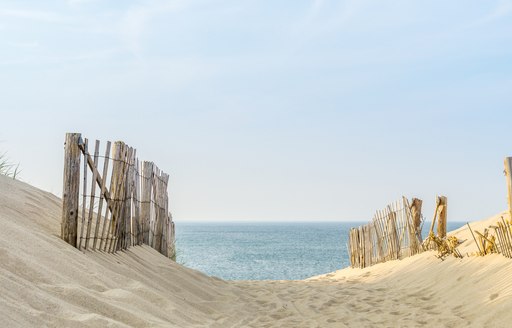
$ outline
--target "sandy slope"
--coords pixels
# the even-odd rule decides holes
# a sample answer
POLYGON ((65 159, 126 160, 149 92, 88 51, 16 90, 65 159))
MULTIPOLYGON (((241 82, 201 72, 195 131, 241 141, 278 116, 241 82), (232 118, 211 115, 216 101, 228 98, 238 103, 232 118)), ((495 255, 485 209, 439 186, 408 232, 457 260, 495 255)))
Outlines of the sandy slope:
MULTIPOLYGON (((506 327, 512 320, 512 261, 498 255, 439 261, 431 252, 399 261, 393 261, 365 269, 347 269, 302 281, 254 281, 224 282, 176 264, 147 247, 137 247, 114 256, 100 253, 80 252, 59 239, 60 223, 60 199, 26 184, 0 176, 0 315, 2 326, 16 327, 37 326, 91 327, 106 326, 233 327, 367 327, 433 326, 460 327, 473 326, 506 327)), ((457 232, 458 238, 467 240, 462 246, 464 252, 474 252, 472 240, 467 238, 467 231, 461 229, 457 232)), ((485 227, 495 218, 478 224, 485 227)))

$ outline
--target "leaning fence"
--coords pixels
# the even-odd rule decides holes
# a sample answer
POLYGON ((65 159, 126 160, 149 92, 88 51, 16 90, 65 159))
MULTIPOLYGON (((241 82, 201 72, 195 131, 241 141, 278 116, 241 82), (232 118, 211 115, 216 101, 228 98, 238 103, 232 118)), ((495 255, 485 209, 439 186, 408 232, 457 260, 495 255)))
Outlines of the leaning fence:
POLYGON ((352 267, 364 268, 379 263, 394 259, 398 259, 416 254, 422 252, 421 221, 421 200, 414 198, 411 205, 405 196, 402 199, 387 206, 385 209, 377 211, 372 221, 368 224, 351 229, 349 233, 349 256, 352 267))
POLYGON ((160 170, 154 163, 138 160, 135 149, 120 141, 106 143, 102 152, 100 148, 100 141, 96 140, 93 150, 89 145, 89 141, 78 133, 66 133, 63 190, 63 208, 61 230, 62 239, 81 250, 98 250, 111 253, 137 245, 146 244, 170 258, 175 258, 175 228, 168 206, 169 200, 167 190, 169 175, 160 170))

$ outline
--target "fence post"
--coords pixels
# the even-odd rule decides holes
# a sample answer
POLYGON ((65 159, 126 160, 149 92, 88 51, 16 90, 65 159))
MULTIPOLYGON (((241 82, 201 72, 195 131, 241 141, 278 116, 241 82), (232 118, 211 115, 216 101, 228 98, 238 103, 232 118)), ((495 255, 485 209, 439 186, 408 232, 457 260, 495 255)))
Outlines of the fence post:
POLYGON ((438 219, 437 234, 439 238, 444 238, 446 237, 447 229, 446 225, 447 223, 447 197, 443 196, 439 196, 438 195, 436 204, 439 208, 438 213, 438 219))
POLYGON ((67 133, 65 141, 64 169, 63 182, 63 208, 61 226, 61 238, 68 243, 75 247, 77 246, 77 225, 79 201, 80 171, 80 153, 79 144, 81 141, 81 134, 77 133, 67 133))
POLYGON ((413 198, 412 201, 411 206, 411 210, 413 222, 413 226, 415 234, 418 236, 420 243, 422 242, 421 233, 421 218, 422 200, 417 198, 413 198))
POLYGON ((512 157, 506 157, 504 161, 505 171, 507 186, 508 193, 507 196, 509 214, 511 219, 512 219, 512 171, 512 157))

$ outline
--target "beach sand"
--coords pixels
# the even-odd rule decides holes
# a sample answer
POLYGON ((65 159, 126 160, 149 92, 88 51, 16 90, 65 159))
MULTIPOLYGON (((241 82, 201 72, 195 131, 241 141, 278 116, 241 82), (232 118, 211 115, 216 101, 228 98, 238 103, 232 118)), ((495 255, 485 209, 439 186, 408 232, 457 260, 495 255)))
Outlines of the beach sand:
MULTIPOLYGON (((346 269, 301 281, 244 281, 228 282, 208 276, 173 262, 147 246, 138 246, 114 255, 97 252, 82 252, 70 246, 60 239, 61 202, 59 198, 24 183, 0 176, 0 309, 1 325, 7 327, 51 326, 58 327, 335 327, 506 327, 512 324, 512 261, 498 254, 481 257, 447 258, 443 261, 436 258, 434 251, 397 261, 391 261, 364 269, 346 269)), ((463 227, 453 233, 464 242, 460 247, 463 255, 477 251, 467 228, 463 227)), ((482 230, 501 215, 471 225, 478 230, 482 230)))

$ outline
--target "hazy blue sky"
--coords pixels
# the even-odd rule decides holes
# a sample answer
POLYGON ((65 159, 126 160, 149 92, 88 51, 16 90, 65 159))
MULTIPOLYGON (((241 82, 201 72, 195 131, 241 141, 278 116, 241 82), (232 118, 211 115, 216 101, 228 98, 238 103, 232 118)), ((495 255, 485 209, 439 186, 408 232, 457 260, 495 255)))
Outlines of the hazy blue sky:
POLYGON ((404 195, 424 198, 426 216, 431 219, 435 194, 448 196, 450 221, 482 219, 506 208, 506 187, 503 175, 503 158, 512 153, 512 1, 320 1, 242 1, 238 0, 134 1, 73 0, 65 1, 0 1, 0 149, 7 150, 12 159, 21 163, 23 180, 55 194, 61 194, 64 132, 81 132, 90 139, 123 140, 137 148, 141 158, 152 160, 171 175, 170 190, 171 206, 176 221, 207 219, 230 220, 370 220, 375 210, 404 195))

